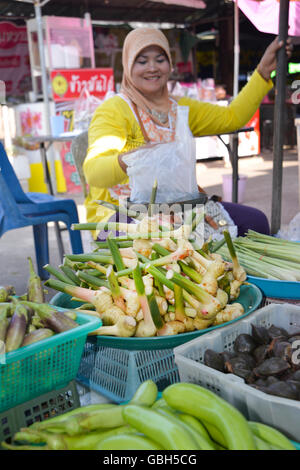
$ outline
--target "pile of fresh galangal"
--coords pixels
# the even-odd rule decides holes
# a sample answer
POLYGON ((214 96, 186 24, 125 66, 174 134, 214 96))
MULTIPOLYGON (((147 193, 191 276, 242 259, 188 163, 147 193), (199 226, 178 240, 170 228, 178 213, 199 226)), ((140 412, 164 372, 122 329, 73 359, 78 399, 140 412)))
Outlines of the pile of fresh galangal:
POLYGON ((113 238, 109 235, 106 242, 98 242, 95 252, 76 255, 66 255, 63 264, 57 269, 49 265, 44 266, 56 279, 50 278, 45 285, 56 290, 69 294, 72 298, 81 301, 80 312, 93 313, 101 318, 103 326, 89 334, 100 335, 110 335, 122 337, 147 337, 172 335, 206 329, 211 326, 219 325, 241 316, 244 312, 243 306, 237 301, 240 291, 240 287, 246 278, 246 272, 240 265, 235 253, 229 232, 224 231, 224 236, 232 256, 231 262, 225 261, 221 255, 209 251, 207 242, 199 248, 191 238, 192 225, 182 225, 176 230, 163 230, 156 218, 147 216, 137 224, 106 223, 94 224, 77 224, 72 227, 76 230, 89 230, 100 229, 125 231, 126 235, 113 238))

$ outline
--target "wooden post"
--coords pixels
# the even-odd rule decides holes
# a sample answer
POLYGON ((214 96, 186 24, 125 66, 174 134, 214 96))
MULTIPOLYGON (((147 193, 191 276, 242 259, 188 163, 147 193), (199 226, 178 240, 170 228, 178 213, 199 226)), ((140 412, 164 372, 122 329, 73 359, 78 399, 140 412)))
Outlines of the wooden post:
MULTIPOLYGON (((277 57, 276 80, 276 88, 274 114, 273 141, 273 149, 274 153, 273 160, 272 200, 271 227, 271 234, 276 234, 280 228, 281 222, 282 187, 282 173, 284 130, 284 112, 286 92, 287 55, 286 57, 285 47, 282 47, 278 52, 277 57)), ((289 0, 280 0, 279 29, 279 40, 286 42, 288 31, 289 5, 289 0)))

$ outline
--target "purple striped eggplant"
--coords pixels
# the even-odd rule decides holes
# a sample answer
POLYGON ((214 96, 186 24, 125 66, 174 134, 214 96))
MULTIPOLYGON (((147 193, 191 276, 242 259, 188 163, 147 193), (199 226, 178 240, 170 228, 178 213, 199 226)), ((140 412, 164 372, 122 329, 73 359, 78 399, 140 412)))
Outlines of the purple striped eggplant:
POLYGON ((39 304, 34 302, 26 301, 22 301, 22 304, 32 307, 37 315, 40 317, 42 323, 43 323, 44 327, 52 329, 54 332, 59 333, 76 327, 79 325, 75 321, 60 311, 57 310, 47 304, 39 304))
POLYGON ((9 325, 7 331, 5 342, 6 352, 10 352, 19 348, 23 342, 26 331, 28 320, 28 313, 26 307, 20 304, 21 303, 14 302, 14 306, 15 306, 13 314, 9 325))

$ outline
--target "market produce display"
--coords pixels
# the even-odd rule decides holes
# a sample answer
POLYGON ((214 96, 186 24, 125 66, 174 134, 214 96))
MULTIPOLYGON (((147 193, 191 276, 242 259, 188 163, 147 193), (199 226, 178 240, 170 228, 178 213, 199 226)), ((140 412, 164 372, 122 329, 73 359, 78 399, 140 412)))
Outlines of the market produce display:
POLYGON ((20 450, 148 450, 154 451, 167 450, 296 450, 293 444, 279 431, 262 423, 247 421, 236 408, 212 392, 200 386, 188 383, 179 383, 168 386, 159 398, 156 384, 150 380, 140 385, 131 401, 126 404, 98 404, 85 406, 21 429, 14 435, 12 444, 2 442, 3 449, 20 450))
POLYGON ((295 400, 300 400, 300 365, 293 362, 293 343, 300 340, 300 333, 290 333, 284 328, 272 325, 268 328, 251 324, 251 334, 242 333, 238 335, 234 342, 232 351, 217 352, 211 349, 206 350, 204 356, 204 364, 215 369, 225 373, 231 373, 243 378, 247 384, 265 393, 295 400))
POLYGON ((78 326, 76 319, 77 313, 73 310, 61 312, 54 308, 44 302, 44 290, 40 279, 34 270, 31 258, 28 257, 30 273, 28 284, 27 292, 19 297, 15 296, 16 292, 14 286, 0 286, 0 340, 4 345, 6 354, 21 347, 26 346, 50 337, 61 332, 69 330, 78 326))
MULTIPOLYGON (((181 333, 190 332, 225 323, 241 316, 244 312, 244 306, 237 301, 241 286, 246 278, 246 272, 240 265, 237 257, 232 251, 232 242, 228 231, 223 232, 233 254, 231 262, 225 262, 219 254, 211 253, 204 245, 201 249, 194 246, 188 238, 190 227, 184 226, 172 232, 163 232, 164 236, 160 238, 155 233, 160 230, 157 220, 147 216, 138 224, 125 224, 130 233, 140 237, 133 240, 127 240, 125 245, 121 237, 107 239, 96 252, 79 255, 66 255, 60 270, 48 265, 44 267, 57 279, 52 278, 44 282, 46 286, 65 293, 86 303, 79 310, 84 311, 94 310, 102 320, 103 326, 91 334, 98 335, 107 335, 123 337, 147 337, 176 335, 181 333), (132 225, 137 228, 132 232, 132 225)), ((108 228, 116 228, 114 223, 106 223, 108 228)), ((82 228, 86 224, 78 224, 77 228, 82 228)))
MULTIPOLYGON (((245 236, 234 239, 233 244, 241 264, 249 275, 275 280, 281 280, 295 282, 300 281, 300 243, 258 233, 250 229, 245 236)), ((226 259, 230 259, 230 250, 224 245, 215 250, 226 259)))

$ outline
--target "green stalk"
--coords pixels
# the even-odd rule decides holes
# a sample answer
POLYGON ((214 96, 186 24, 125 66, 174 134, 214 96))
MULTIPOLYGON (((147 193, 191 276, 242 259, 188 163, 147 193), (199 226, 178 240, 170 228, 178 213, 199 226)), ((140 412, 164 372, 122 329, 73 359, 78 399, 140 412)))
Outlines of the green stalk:
POLYGON ((101 279, 97 277, 91 275, 87 273, 80 271, 77 272, 77 277, 81 280, 85 282, 89 285, 95 287, 101 287, 103 286, 109 288, 109 282, 108 284, 107 280, 101 279))
POLYGON ((115 304, 125 312, 126 312, 126 307, 125 302, 123 298, 118 280, 114 272, 112 265, 111 264, 107 270, 107 278, 110 290, 115 304))
POLYGON ((175 307, 175 319, 179 321, 184 321, 185 317, 186 319, 185 312, 184 303, 183 292, 182 288, 179 285, 175 284, 174 285, 175 307))
POLYGON ((202 281, 203 276, 198 272, 194 269, 189 266, 182 261, 178 261, 178 263, 183 273, 187 275, 190 279, 198 284, 200 284, 202 281))
POLYGON ((35 272, 33 264, 31 257, 28 257, 29 267, 29 275, 27 291, 28 299, 34 301, 42 303, 45 301, 45 297, 43 288, 41 280, 37 273, 35 272))
MULTIPOLYGON (((155 286, 158 290, 160 296, 163 297, 164 297, 164 295, 163 284, 156 278, 154 278, 154 284, 155 286)), ((158 258, 159 256, 156 252, 152 252, 151 259, 152 260, 154 260, 158 258)))
MULTIPOLYGON (((123 248, 132 247, 133 243, 134 242, 130 240, 120 241, 116 238, 111 237, 111 239, 115 241, 117 244, 119 248, 123 248)), ((95 241, 95 243, 99 249, 104 248, 109 248, 108 242, 106 241, 99 242, 95 241)))
POLYGON ((59 267, 61 270, 69 280, 69 282, 73 283, 77 285, 80 285, 81 283, 80 281, 74 272, 69 266, 63 265, 59 265, 59 267))
POLYGON ((106 268, 100 264, 98 263, 96 263, 92 261, 88 261, 87 264, 89 266, 90 266, 100 273, 105 275, 106 277, 107 269, 108 268, 106 268))
POLYGON ((143 314, 144 319, 145 329, 143 336, 155 336, 157 328, 155 324, 154 320, 156 320, 156 313, 157 312, 153 311, 153 317, 147 297, 145 293, 145 288, 141 273, 140 266, 138 262, 133 271, 133 276, 135 287, 139 300, 143 314))
POLYGON ((226 230, 224 230, 223 233, 226 242, 231 258, 233 265, 233 274, 235 279, 243 281, 246 279, 246 273, 240 264, 240 263, 238 259, 230 233, 226 230))
POLYGON ((148 216, 151 217, 153 216, 153 207, 155 203, 157 192, 157 179, 155 179, 153 184, 152 189, 151 195, 148 207, 148 216))
POLYGON ((109 237, 108 236, 107 240, 110 251, 116 267, 117 269, 117 271, 121 271, 125 269, 125 267, 117 242, 109 237))
POLYGON ((61 281, 69 284, 76 285, 72 280, 63 273, 58 270, 50 265, 48 264, 46 265, 44 265, 43 268, 56 278, 61 281))
POLYGON ((102 255, 93 253, 88 253, 84 254, 69 254, 64 256, 71 261, 80 262, 84 262, 93 261, 97 263, 112 264, 113 264, 113 260, 111 256, 102 255))
POLYGON ((210 252, 213 253, 217 252, 225 243, 225 238, 222 239, 222 240, 214 242, 211 248, 210 252))
POLYGON ((164 323, 161 317, 161 316, 154 293, 152 292, 148 297, 148 302, 151 314, 152 319, 156 328, 159 329, 163 327, 164 323))

